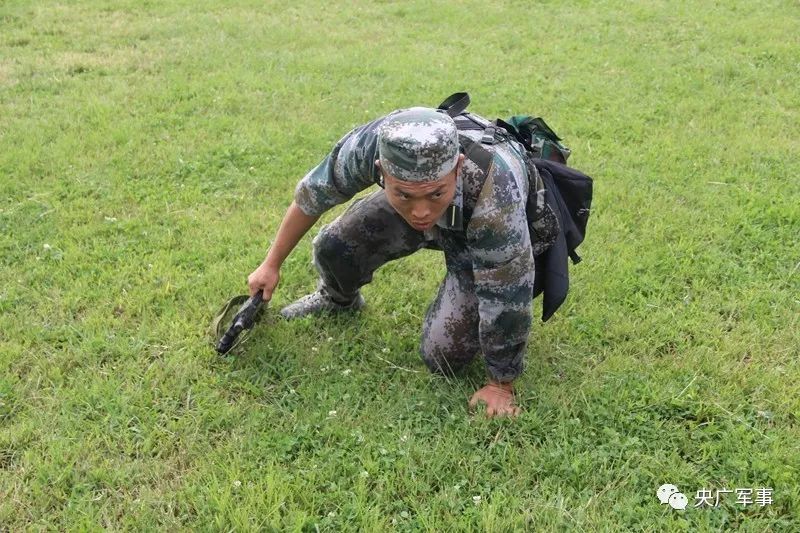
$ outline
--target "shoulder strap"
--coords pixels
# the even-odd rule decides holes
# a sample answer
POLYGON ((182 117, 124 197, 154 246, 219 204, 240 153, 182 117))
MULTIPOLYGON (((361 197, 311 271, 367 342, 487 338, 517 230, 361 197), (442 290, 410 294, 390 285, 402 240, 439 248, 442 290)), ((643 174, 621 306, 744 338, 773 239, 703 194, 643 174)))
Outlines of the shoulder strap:
POLYGON ((460 114, 468 107, 470 100, 468 93, 464 92, 459 92, 453 94, 444 100, 437 108, 437 109, 445 111, 449 116, 454 117, 460 114))
POLYGON ((464 149, 464 153, 466 157, 476 163, 479 169, 483 172, 485 176, 488 176, 494 155, 492 151, 484 146, 483 146, 481 142, 475 141, 464 135, 458 136, 464 149))

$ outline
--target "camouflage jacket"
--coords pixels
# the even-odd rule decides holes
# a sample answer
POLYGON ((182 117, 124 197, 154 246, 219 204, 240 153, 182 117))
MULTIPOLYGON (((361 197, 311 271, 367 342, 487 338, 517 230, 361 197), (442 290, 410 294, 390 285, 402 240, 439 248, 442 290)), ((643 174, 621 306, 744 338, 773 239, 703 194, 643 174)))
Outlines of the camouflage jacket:
MULTIPOLYGON (((525 208, 528 191, 528 177, 523 157, 524 149, 514 140, 485 147, 492 151, 492 160, 487 173, 467 154, 457 182, 456 192, 450 207, 426 236, 443 250, 448 271, 471 271, 478 303, 480 343, 489 375, 496 380, 511 381, 522 372, 524 355, 531 324, 531 303, 533 296, 534 262, 525 208)), ((318 216, 334 206, 349 201, 355 194, 375 184, 378 172, 373 162, 377 159, 377 132, 384 117, 355 128, 339 140, 328 155, 297 184, 294 197, 296 204, 308 216, 318 216)), ((480 142, 482 131, 459 131, 462 148, 471 140, 480 142)))

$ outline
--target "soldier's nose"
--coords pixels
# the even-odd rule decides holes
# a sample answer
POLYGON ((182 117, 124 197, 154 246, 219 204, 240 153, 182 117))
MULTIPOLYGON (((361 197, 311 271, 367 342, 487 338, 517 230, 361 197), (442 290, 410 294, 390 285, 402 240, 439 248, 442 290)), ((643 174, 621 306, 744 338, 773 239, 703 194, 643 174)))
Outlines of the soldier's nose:
POLYGON ((431 212, 430 209, 424 206, 418 206, 413 208, 411 214, 413 219, 420 221, 427 220, 430 216, 431 212))

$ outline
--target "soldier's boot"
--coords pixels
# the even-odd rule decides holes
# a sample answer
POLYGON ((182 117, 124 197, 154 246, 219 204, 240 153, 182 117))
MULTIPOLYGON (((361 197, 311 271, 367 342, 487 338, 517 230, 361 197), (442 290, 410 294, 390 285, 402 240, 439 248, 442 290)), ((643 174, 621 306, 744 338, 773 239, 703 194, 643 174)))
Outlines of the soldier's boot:
POLYGON ((363 296, 359 292, 352 301, 343 303, 335 301, 327 292, 323 287, 314 292, 305 296, 286 306, 280 312, 281 316, 287 319, 294 319, 310 315, 317 316, 315 315, 331 314, 343 312, 354 312, 359 310, 364 307, 365 303, 363 296))

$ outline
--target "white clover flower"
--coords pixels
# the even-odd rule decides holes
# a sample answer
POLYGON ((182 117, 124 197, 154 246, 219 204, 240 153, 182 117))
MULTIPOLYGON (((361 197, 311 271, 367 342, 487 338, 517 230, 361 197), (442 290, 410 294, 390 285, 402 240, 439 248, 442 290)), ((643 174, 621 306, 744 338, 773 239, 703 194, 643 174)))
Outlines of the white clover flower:
POLYGON ((389 353, 390 351, 391 350, 387 347, 386 347, 382 349, 382 353, 389 353))
POLYGON ((236 488, 237 488, 241 487, 242 483, 240 480, 236 480, 233 482, 233 486, 236 488))
POLYGON ((473 502, 475 505, 479 505, 481 501, 481 497, 480 495, 476 495, 472 497, 473 502))
POLYGON ((43 244, 43 249, 48 250, 49 250, 53 247, 50 244, 46 243, 43 244))
POLYGON ((337 411, 335 410, 331 410, 328 412, 328 416, 331 417, 335 417, 337 415, 337 411))
POLYGON ((342 371, 342 375, 346 376, 350 374, 353 371, 349 368, 342 371))

